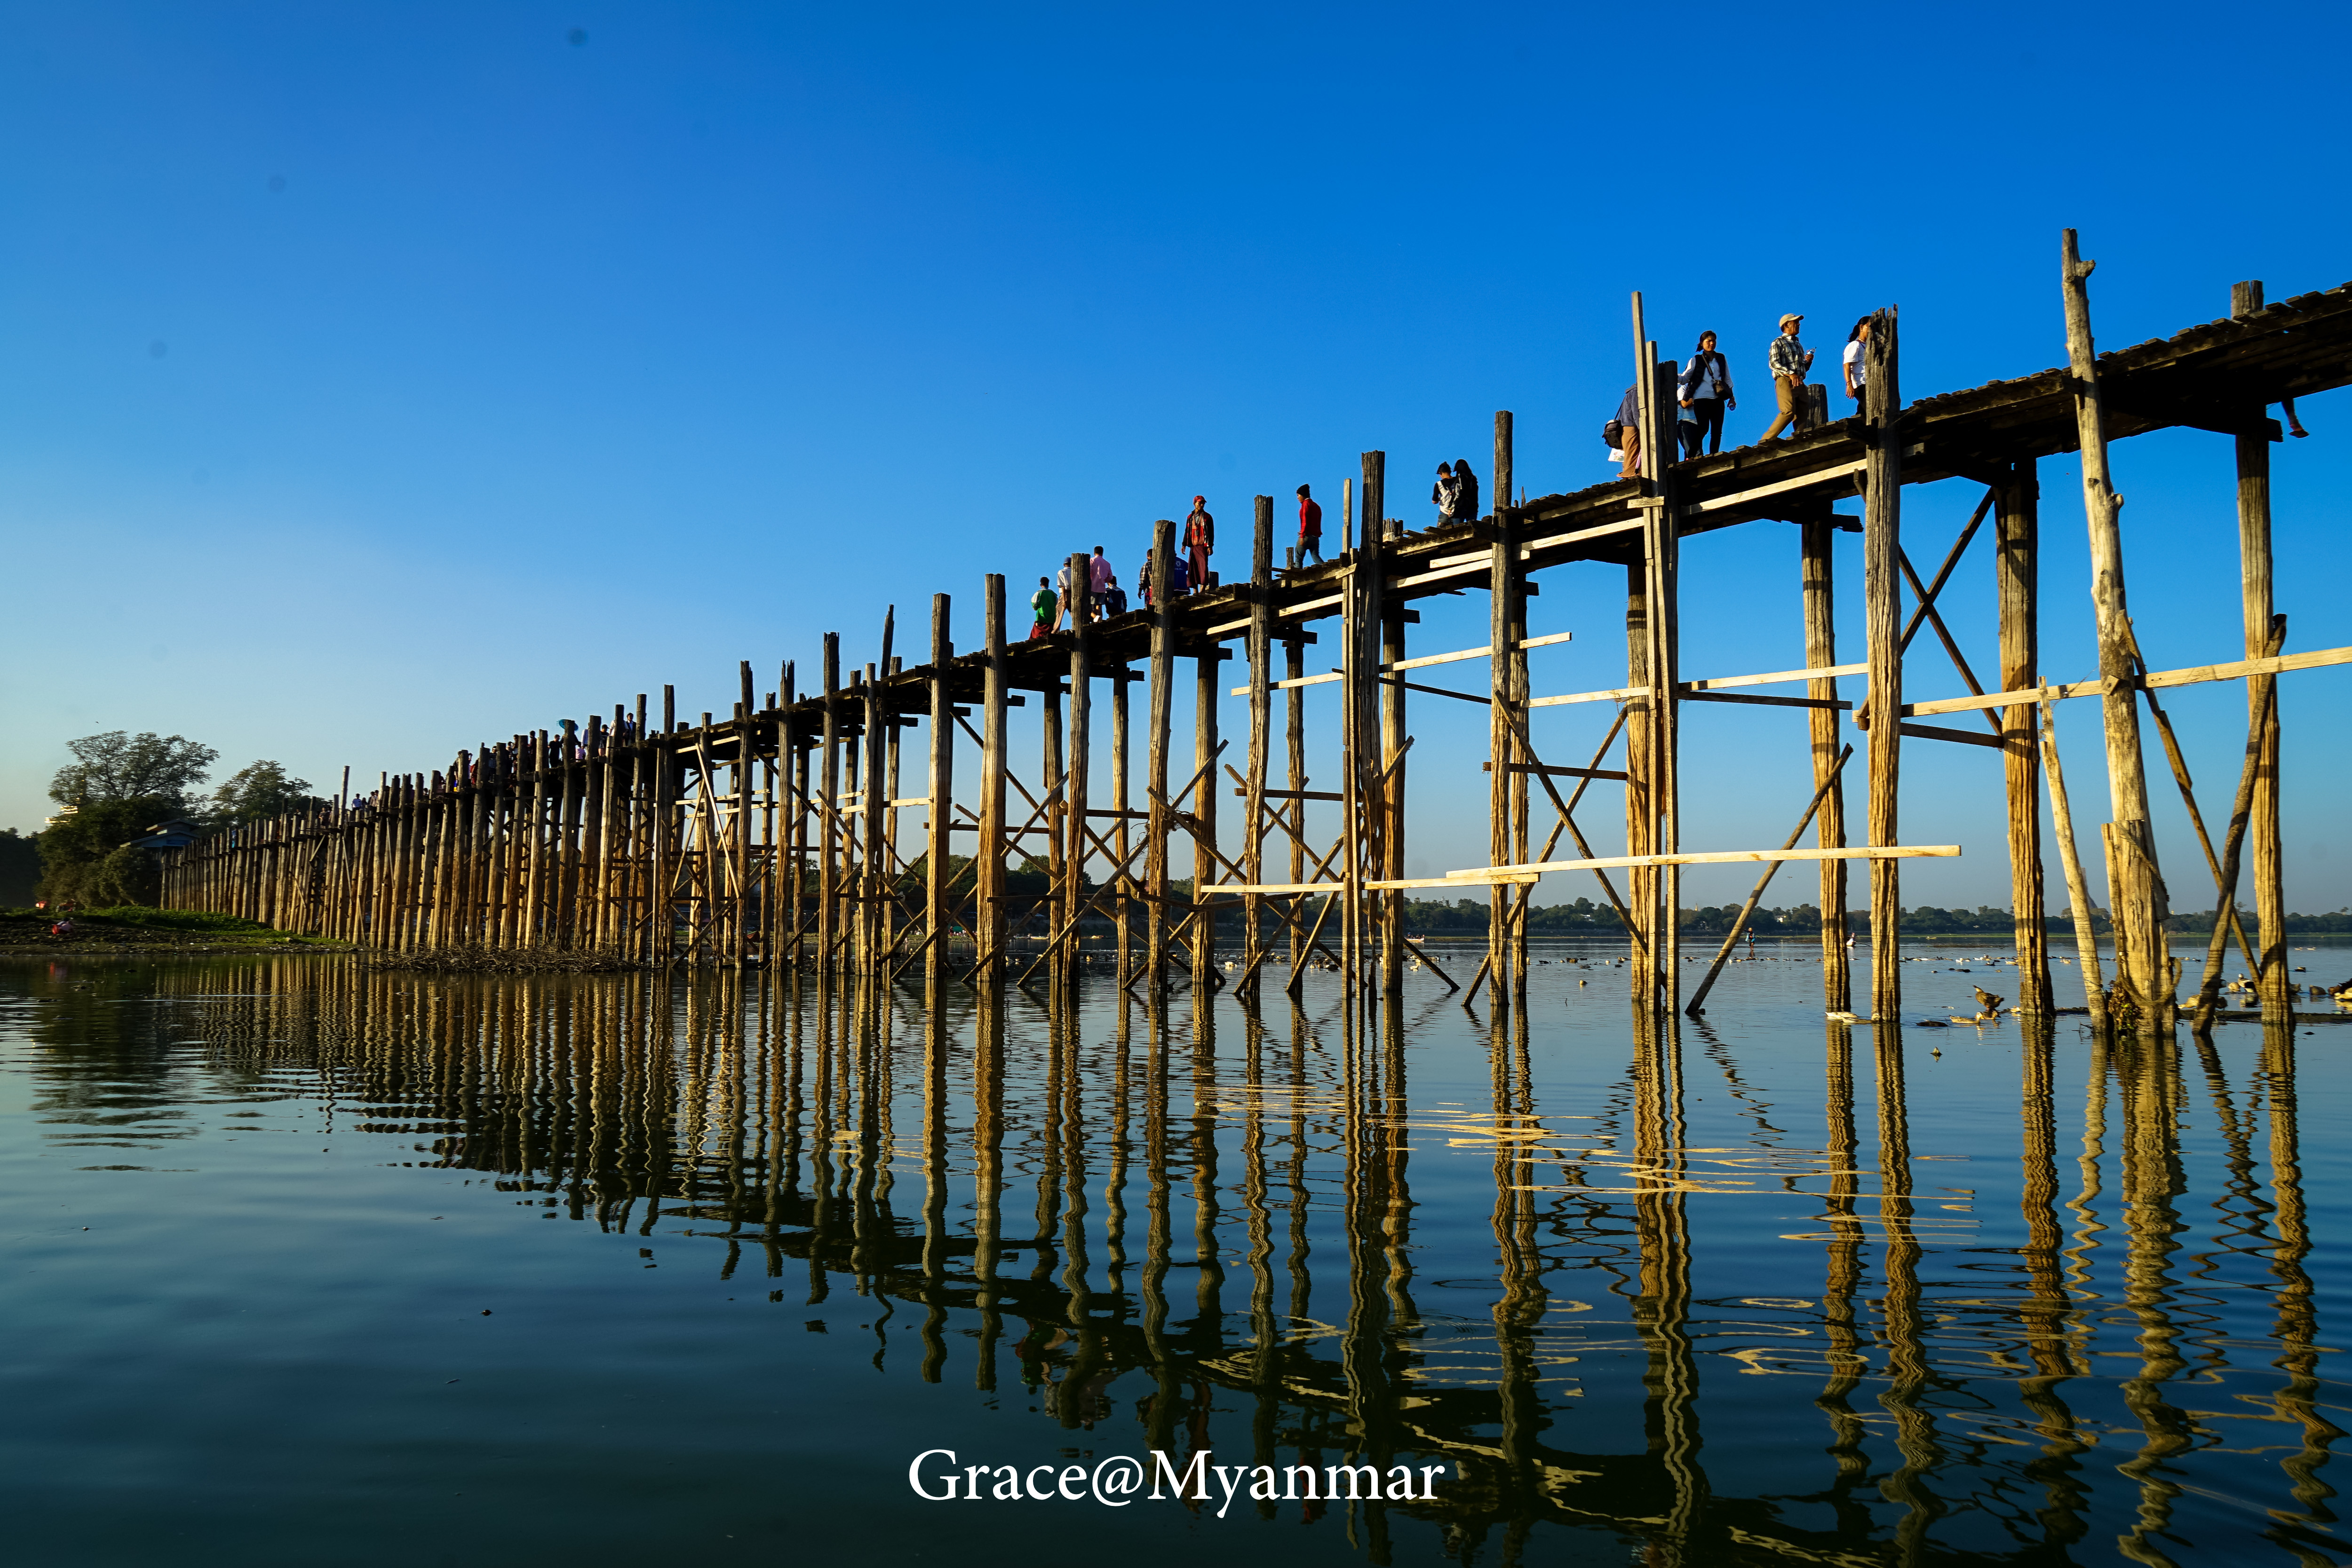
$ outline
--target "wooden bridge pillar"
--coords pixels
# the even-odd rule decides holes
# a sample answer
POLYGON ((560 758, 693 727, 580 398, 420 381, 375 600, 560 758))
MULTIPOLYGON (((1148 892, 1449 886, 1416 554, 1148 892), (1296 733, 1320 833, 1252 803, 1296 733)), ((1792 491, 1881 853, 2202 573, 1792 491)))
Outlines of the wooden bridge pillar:
POLYGON ((1195 659, 1194 782, 1191 812, 1198 826, 1192 842, 1192 900, 1195 910, 1192 948, 1192 984, 1197 993, 1206 993, 1215 983, 1220 911, 1209 889, 1221 879, 1217 861, 1218 788, 1214 773, 1219 745, 1217 679, 1220 650, 1207 647, 1195 659))
MULTIPOLYGON (((1868 746, 1868 843, 1874 847, 1899 844, 1897 812, 1903 687, 1900 602, 1901 586, 1899 384, 1895 312, 1891 307, 1875 314, 1866 349, 1869 444, 1864 459, 1865 656, 1872 721, 1868 746)), ((1871 861, 1872 1011, 1882 1043, 1900 1022, 1899 861, 1882 858, 1871 861)))
POLYGON ((974 858, 976 976, 992 977, 1002 962, 1005 944, 1006 760, 1007 662, 1004 577, 994 574, 983 576, 983 719, 979 821, 974 858))
POLYGON ((820 743, 818 828, 822 836, 822 849, 818 860, 817 967, 829 971, 834 965, 840 913, 841 835, 839 830, 841 710, 839 633, 823 633, 821 674, 823 710, 820 743))
MULTIPOLYGON (((2275 675, 2250 676, 2246 691, 2251 714, 2261 721, 2256 766, 2246 831, 2250 845, 2260 943, 2258 989, 2265 1022, 2291 1020, 2293 1008, 2285 931, 2280 805, 2280 721, 2274 691, 2275 675)), ((2273 616, 2270 441, 2261 406, 2249 410, 2253 426, 2235 436, 2237 499, 2242 561, 2242 594, 2246 658, 2268 656, 2273 616)), ((2233 286, 2231 315, 2243 319, 2264 310, 2263 286, 2258 279, 2233 286)))
POLYGON ((929 708, 925 909, 925 974, 927 985, 935 989, 943 975, 952 917, 951 826, 955 718, 946 669, 952 656, 950 595, 934 594, 928 689, 929 708))
MULTIPOLYGON (((2015 1005, 2026 1016, 2046 1016, 2053 1004, 2048 963, 2041 818, 2041 784, 2037 707, 2027 702, 2004 709, 2002 733, 2016 960, 2020 975, 2015 1005)), ((2038 686, 2038 479, 2034 459, 2013 463, 1996 500, 1999 535, 1995 564, 2000 640, 2000 690, 2021 690, 2038 686)))
MULTIPOLYGON (((1828 501, 1813 505, 1802 523, 1801 585, 1806 666, 1811 668, 1833 668, 1837 662, 1834 613, 1834 542, 1836 524, 1828 501)), ((1847 862, 1826 859, 1820 864, 1818 890, 1825 1010, 1850 1011, 1852 1005, 1849 950, 1847 862)), ((1841 747, 1840 711, 1834 709, 1808 709, 1813 775, 1817 792, 1826 786, 1816 816, 1818 847, 1824 848, 1845 847, 1843 775, 1837 770, 1841 747)), ((1815 700, 1837 701, 1839 682, 1832 676, 1810 680, 1807 696, 1815 700)))
MULTIPOLYGON (((1271 738, 1271 694, 1273 552, 1273 497, 1261 495, 1255 498, 1249 624, 1247 643, 1249 731, 1245 773, 1241 864, 1244 881, 1257 885, 1265 881, 1264 848, 1265 834, 1265 792, 1271 738)), ((1258 976, 1265 959, 1261 926, 1265 900, 1255 893, 1244 898, 1242 915, 1244 932, 1243 960, 1246 988, 1253 995, 1261 988, 1258 976)), ((1222 781, 1213 776, 1202 787, 1221 793, 1222 781)))
POLYGON ((2079 259, 2075 230, 2067 229, 2063 238, 2063 269, 2067 337, 2081 451, 2102 678, 2107 684, 2104 705, 2112 819, 2106 833, 2118 975, 2139 1009, 2142 1034, 2171 1028, 2175 981, 2163 928, 2168 911, 2154 845, 2139 726, 2133 639, 2126 594, 2119 517, 2122 500, 2114 491, 2107 458, 2086 280, 2095 264, 2079 259))
MULTIPOLYGON (((1526 858, 1515 848, 1525 834, 1519 801, 1527 775, 1514 771, 1514 764, 1528 761, 1517 741, 1517 721, 1523 723, 1523 695, 1515 691, 1514 666, 1524 667, 1524 657, 1516 645, 1525 637, 1518 517, 1498 485, 1493 524, 1489 588, 1490 592, 1489 864, 1516 864, 1526 858)), ((1488 964, 1496 998, 1515 996, 1513 982, 1520 973, 1519 944, 1514 942, 1517 886, 1499 882, 1489 885, 1488 964)), ((1497 415, 1497 463, 1502 465, 1508 440, 1508 415, 1497 415)))
POLYGON ((1049 924, 1049 936, 1057 929, 1063 934, 1053 967, 1062 984, 1075 984, 1081 967, 1076 959, 1083 949, 1078 922, 1087 903, 1084 868, 1087 859, 1091 737, 1091 689, 1094 637, 1088 626, 1092 606, 1090 558, 1083 550, 1068 557, 1070 610, 1073 637, 1069 668, 1068 755, 1066 763, 1066 847, 1062 885, 1063 900, 1049 924))
POLYGON ((1150 973, 1151 992, 1155 996, 1164 984, 1169 937, 1168 905, 1169 835, 1168 759, 1175 645, 1174 611, 1171 593, 1175 525, 1171 520, 1155 521, 1149 571, 1153 611, 1149 672, 1149 726, 1146 770, 1147 793, 1152 805, 1146 827, 1146 963, 1150 973))

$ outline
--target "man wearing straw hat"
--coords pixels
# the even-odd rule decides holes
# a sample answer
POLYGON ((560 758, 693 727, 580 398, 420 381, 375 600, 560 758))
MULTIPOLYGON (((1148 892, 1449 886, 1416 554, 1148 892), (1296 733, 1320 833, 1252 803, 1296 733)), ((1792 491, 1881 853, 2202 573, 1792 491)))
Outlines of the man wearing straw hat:
POLYGON ((1780 333, 1770 344, 1769 358, 1774 383, 1778 410, 1776 419, 1759 440, 1769 441, 1779 437, 1785 426, 1801 435, 1810 429, 1810 400, 1804 384, 1813 356, 1800 342, 1798 334, 1803 317, 1797 313, 1784 313, 1779 320, 1780 333))

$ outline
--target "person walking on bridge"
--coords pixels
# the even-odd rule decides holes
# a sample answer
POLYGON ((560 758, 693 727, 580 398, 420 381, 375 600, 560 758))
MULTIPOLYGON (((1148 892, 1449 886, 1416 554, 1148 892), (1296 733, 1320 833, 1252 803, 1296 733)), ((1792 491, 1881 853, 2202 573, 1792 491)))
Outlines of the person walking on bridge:
POLYGON ((1717 334, 1709 330, 1700 334, 1692 359, 1684 366, 1677 395, 1681 411, 1678 426, 1686 460, 1720 448, 1725 410, 1737 407, 1727 363, 1717 348, 1717 334))
POLYGON ((1048 577, 1040 575, 1038 587, 1032 598, 1034 623, 1030 637, 1034 639, 1048 635, 1055 630, 1058 616, 1059 600, 1048 577))
POLYGON ((1438 522, 1441 526, 1456 521, 1459 489, 1450 463, 1441 462, 1437 469, 1432 498, 1439 511, 1438 522))
POLYGON ((1094 549, 1089 563, 1090 578, 1089 588, 1096 617, 1102 620, 1126 612, 1126 600, 1102 547, 1098 544, 1094 549))
POLYGON ((1192 500, 1192 509, 1187 519, 1183 539, 1190 559, 1190 582, 1194 589, 1206 588, 1210 576, 1210 559, 1214 548, 1213 517, 1205 508, 1205 498, 1197 494, 1192 500))
POLYGON ((1785 427, 1794 434, 1803 434, 1810 430, 1810 398, 1805 382, 1813 356, 1797 336, 1803 319, 1799 313, 1785 313, 1780 320, 1780 335, 1773 340, 1768 356, 1774 381, 1778 410, 1776 418, 1759 441, 1769 441, 1779 437, 1785 427))
POLYGON ((1297 563, 1302 568, 1310 557, 1319 565, 1322 562, 1320 541, 1322 531, 1322 509, 1311 497, 1309 485, 1301 483, 1297 491, 1299 501, 1299 526, 1297 563))
POLYGON ((1481 515, 1479 481, 1466 459, 1456 459, 1453 466, 1456 492, 1455 518, 1459 521, 1475 521, 1481 515))

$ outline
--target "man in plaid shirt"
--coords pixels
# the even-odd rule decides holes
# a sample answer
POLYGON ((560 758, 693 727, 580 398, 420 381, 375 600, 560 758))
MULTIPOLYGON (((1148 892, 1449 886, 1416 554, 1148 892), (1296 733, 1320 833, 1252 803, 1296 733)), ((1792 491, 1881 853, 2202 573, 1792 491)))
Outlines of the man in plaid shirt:
POLYGON ((1803 317, 1796 313, 1786 313, 1780 320, 1780 335, 1774 339, 1768 353, 1777 399, 1777 417, 1760 438, 1767 441, 1778 437, 1785 427, 1793 426, 1794 433, 1802 434, 1810 428, 1810 398, 1804 383, 1814 355, 1800 342, 1798 334, 1803 317))

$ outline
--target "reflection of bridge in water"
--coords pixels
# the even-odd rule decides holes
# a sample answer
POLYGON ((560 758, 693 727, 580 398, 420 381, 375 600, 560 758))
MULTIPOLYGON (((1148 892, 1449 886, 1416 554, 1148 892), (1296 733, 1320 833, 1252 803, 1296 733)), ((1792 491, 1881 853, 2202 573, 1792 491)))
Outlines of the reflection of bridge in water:
MULTIPOLYGON (((1254 1464, 1452 1463, 1434 1504, 1349 1504, 1372 1560, 1385 1561, 1391 1508, 1523 1558, 1542 1523, 1615 1531, 1661 1562, 2074 1561, 2073 1547, 2158 1563, 2184 1480, 2176 1458, 2218 1442, 2218 1422, 2179 1401, 2228 1365, 2210 1310, 2219 1251, 2181 1256, 2182 1122, 2192 1078, 2223 1129, 2225 1249, 2261 1258, 2274 1310, 2275 1387, 2228 1412, 2287 1430, 2266 1537, 2283 1557, 2332 1562, 2324 1465, 2338 1431, 2322 1415, 2289 1031, 2271 1030, 2242 1105, 2212 1047, 2093 1043, 2079 1158, 2064 1171, 2051 1037, 2024 1040, 2022 1247, 1972 1249, 1965 1294, 1922 1283, 1934 1216, 1916 1213, 1902 1063, 1828 1026, 1825 1147, 1765 1162, 1784 1190, 1819 1193, 1823 1275, 1803 1335, 1738 1353, 1739 1371, 1812 1377, 1828 1438, 1812 1484, 1741 1497, 1711 1487, 1701 1434, 1704 1303, 1694 1301, 1690 1201, 1723 1180, 1684 1134, 1681 1038, 1643 1041, 1586 1131, 1564 1132, 1537 1105, 1522 1007, 1491 1032, 1491 1100, 1476 1111, 1409 1110, 1402 1026, 1363 1034, 1345 1005, 1325 1025, 1296 1006, 1275 1024, 1200 1002, 1188 1017, 1123 1000, 1110 1018, 1059 1007, 1009 1020, 1002 999, 948 989, 919 1011, 870 984, 551 980, 428 982, 295 960, 217 976, 198 1030, 225 1066, 311 1072, 380 1132, 416 1134, 418 1152, 606 1229, 650 1235, 664 1219, 723 1248, 722 1276, 753 1268, 818 1301, 845 1284, 881 1300, 877 1363, 893 1355, 897 1307, 912 1307, 920 1376, 1027 1383, 1044 1412, 1073 1430, 1113 1420, 1115 1379, 1150 1380, 1135 1409, 1144 1443, 1180 1457, 1208 1445, 1213 1400, 1237 1397, 1248 1406, 1254 1464), (1425 1310, 1415 1300, 1414 1242, 1413 1135, 1492 1145, 1490 1321, 1425 1310), (1572 1446, 1563 1370, 1618 1345, 1643 1358, 1639 1447, 1572 1446), (2116 1465, 2116 1428, 2070 1409, 2068 1384, 2090 1378, 2100 1322, 2121 1314, 2138 1363, 2119 1392, 2138 1430, 2116 1465), (2097 1291, 2107 1139, 2118 1142, 2123 1294, 2097 1291), (1627 1308, 1622 1335, 1556 1293, 1563 1271, 1591 1270, 1627 1308), (2133 1490, 2134 1523, 2121 1537, 2093 1535, 2092 1496, 2118 1470, 2133 1490), (2019 1406, 2010 1439, 1991 1436, 1993 1385, 2019 1406)), ((1738 1085, 1727 1047, 1698 1025, 1706 1052, 1738 1085)), ((1619 1428, 1577 1415, 1585 1438, 1619 1428)))

